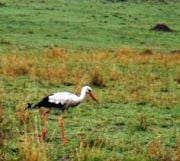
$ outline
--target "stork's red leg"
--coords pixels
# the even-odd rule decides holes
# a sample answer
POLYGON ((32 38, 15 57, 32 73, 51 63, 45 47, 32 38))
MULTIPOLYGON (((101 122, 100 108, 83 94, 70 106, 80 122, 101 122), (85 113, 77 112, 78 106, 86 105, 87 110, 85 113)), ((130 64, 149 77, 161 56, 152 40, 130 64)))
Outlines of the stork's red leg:
POLYGON ((45 140, 47 133, 47 127, 45 126, 43 126, 41 136, 42 140, 45 140))
POLYGON ((64 126, 64 118, 62 114, 59 119, 59 126, 61 129, 61 135, 62 143, 65 144, 68 142, 67 138, 65 137, 64 126))

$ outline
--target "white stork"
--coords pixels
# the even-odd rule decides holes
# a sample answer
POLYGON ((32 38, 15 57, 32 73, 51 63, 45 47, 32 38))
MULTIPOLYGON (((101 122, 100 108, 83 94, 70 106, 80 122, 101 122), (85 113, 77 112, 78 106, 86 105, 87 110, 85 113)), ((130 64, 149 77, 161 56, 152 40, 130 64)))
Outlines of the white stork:
MULTIPOLYGON (((56 108, 62 111, 62 113, 66 110, 71 107, 77 106, 78 105, 85 99, 86 95, 93 97, 91 98, 97 102, 98 102, 95 96, 92 92, 92 88, 88 86, 84 86, 81 90, 81 92, 79 96, 78 96, 75 94, 68 92, 60 92, 54 93, 45 97, 39 102, 32 106, 32 104, 28 103, 26 108, 25 109, 25 110, 29 108, 39 108, 43 107, 48 108, 48 110, 43 112, 42 115, 43 122, 44 126, 42 130, 42 139, 44 140, 46 136, 47 132, 47 125, 46 120, 47 122, 47 116, 50 111, 51 108, 56 108)), ((61 131, 62 143, 64 143, 64 145, 67 141, 64 134, 64 122, 63 113, 60 117, 59 122, 59 126, 61 127, 61 131)))

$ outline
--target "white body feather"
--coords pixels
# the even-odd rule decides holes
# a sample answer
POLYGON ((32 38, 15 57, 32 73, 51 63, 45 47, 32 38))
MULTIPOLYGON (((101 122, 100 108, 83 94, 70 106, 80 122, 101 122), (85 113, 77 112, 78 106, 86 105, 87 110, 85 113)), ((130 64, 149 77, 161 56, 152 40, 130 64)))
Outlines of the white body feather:
POLYGON ((77 105, 83 101, 86 96, 86 95, 89 90, 93 90, 88 86, 86 86, 82 88, 80 96, 78 96, 72 93, 68 92, 62 92, 54 93, 54 94, 49 96, 48 98, 49 98, 48 102, 53 103, 57 105, 58 104, 64 105, 66 107, 72 107, 77 105))
POLYGON ((67 106, 71 106, 71 104, 74 105, 80 102, 80 101, 79 97, 74 94, 67 92, 59 92, 57 93, 52 94, 54 95, 49 96, 49 102, 52 103, 64 105, 65 103, 67 106))

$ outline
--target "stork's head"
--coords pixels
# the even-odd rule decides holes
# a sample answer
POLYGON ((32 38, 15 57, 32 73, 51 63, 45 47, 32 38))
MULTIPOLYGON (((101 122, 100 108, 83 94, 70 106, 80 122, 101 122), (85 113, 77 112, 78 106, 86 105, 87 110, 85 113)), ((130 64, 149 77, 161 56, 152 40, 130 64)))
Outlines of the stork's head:
POLYGON ((98 101, 95 95, 93 94, 92 89, 92 88, 88 86, 84 86, 82 89, 86 94, 87 95, 88 95, 94 100, 97 102, 98 102, 98 101))

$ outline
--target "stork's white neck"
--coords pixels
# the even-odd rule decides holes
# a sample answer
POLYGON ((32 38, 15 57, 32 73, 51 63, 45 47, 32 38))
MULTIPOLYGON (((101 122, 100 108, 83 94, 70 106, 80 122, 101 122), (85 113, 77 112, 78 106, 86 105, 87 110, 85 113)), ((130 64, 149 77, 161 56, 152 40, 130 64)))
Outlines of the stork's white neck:
POLYGON ((83 87, 82 89, 79 97, 79 102, 81 102, 85 99, 86 95, 86 91, 83 87))

